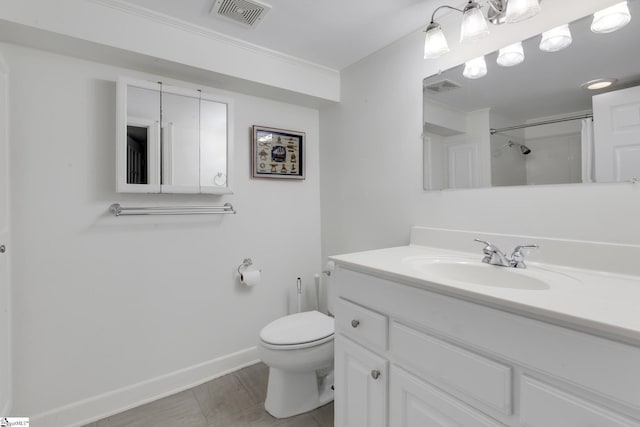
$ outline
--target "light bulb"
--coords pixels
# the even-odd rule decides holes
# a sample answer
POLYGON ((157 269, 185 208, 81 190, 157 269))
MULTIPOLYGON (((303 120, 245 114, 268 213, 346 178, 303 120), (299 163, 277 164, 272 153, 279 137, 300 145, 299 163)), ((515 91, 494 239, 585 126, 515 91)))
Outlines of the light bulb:
POLYGON ((566 48, 572 43, 572 38, 568 23, 565 24, 547 31, 542 34, 541 40, 539 46, 540 50, 547 52, 556 52, 566 48))
POLYGON ((524 61, 524 53, 522 43, 518 42, 505 47, 499 50, 499 52, 497 60, 497 64, 504 67, 509 67, 517 65, 524 61))
POLYGON ((481 10, 479 5, 472 1, 471 0, 463 10, 463 16, 460 35, 460 42, 467 42, 479 39, 489 35, 488 25, 481 10))
POLYGON ((471 60, 465 63, 465 66, 463 72, 463 76, 469 79, 478 79, 486 76, 487 72, 487 67, 486 62, 484 56, 482 56, 471 60))
POLYGON ((445 37, 439 24, 433 22, 427 27, 426 32, 424 50, 424 59, 435 59, 450 51, 445 37))
POLYGON ((505 18, 507 23, 513 23, 522 21, 530 18, 538 14, 541 9, 539 4, 539 0, 509 0, 506 7, 506 16, 505 18))
POLYGON ((597 12, 594 15, 593 21, 591 25, 591 31, 595 33, 609 33, 620 29, 628 24, 632 18, 626 1, 625 1, 597 12))

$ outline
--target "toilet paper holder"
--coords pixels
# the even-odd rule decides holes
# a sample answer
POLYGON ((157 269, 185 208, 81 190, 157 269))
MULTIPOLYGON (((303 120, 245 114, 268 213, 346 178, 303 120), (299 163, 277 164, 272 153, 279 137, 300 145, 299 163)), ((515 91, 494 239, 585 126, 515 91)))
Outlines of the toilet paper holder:
POLYGON ((250 258, 245 258, 242 263, 242 264, 239 265, 237 269, 238 273, 238 274, 242 274, 241 270, 239 269, 243 268, 245 269, 254 264, 250 258))

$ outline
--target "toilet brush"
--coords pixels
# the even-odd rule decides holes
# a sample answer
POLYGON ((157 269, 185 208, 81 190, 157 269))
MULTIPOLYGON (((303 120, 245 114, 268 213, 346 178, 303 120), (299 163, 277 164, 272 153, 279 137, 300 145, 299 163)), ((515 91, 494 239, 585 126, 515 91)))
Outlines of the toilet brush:
POLYGON ((320 275, 315 273, 314 278, 315 283, 316 303, 316 309, 319 313, 320 311, 320 275))

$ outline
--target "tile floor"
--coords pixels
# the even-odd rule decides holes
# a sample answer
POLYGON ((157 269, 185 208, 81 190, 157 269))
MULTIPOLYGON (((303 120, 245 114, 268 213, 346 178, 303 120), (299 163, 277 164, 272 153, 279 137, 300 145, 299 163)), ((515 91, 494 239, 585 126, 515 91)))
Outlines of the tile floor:
POLYGON ((285 419, 278 420, 269 415, 264 409, 268 375, 268 369, 264 364, 260 363, 211 381, 196 387, 112 416, 90 424, 84 427, 165 427, 327 427, 333 427, 333 403, 324 406, 308 413, 285 419))

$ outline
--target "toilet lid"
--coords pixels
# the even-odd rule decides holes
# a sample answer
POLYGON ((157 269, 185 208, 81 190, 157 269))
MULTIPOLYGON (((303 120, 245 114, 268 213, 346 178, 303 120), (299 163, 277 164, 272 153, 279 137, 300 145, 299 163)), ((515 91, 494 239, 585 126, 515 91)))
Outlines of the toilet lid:
POLYGON ((298 313, 280 318, 270 323, 261 330, 260 335, 261 340, 267 343, 277 345, 289 345, 306 343, 323 339, 334 334, 334 319, 317 311, 310 311, 308 312, 298 313))

